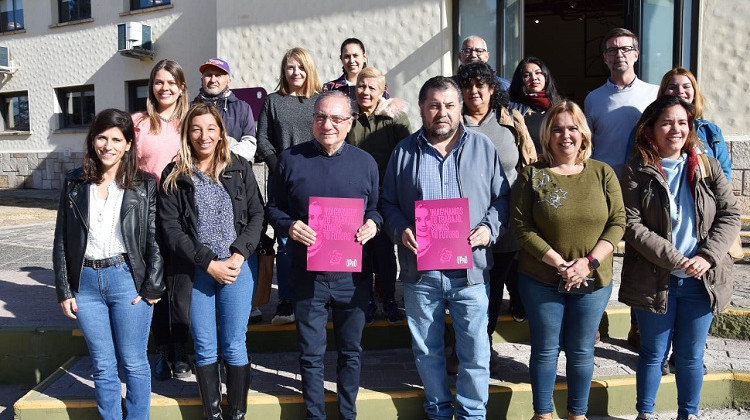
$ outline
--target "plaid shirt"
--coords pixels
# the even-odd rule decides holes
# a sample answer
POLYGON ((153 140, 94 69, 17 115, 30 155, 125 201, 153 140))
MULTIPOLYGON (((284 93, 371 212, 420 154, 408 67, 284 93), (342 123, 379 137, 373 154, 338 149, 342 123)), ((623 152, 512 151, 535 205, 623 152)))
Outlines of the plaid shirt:
MULTIPOLYGON (((337 79, 325 83, 322 87, 322 92, 334 90, 338 90, 348 95, 352 100, 356 102, 356 86, 353 85, 349 85, 346 79, 346 75, 345 73, 337 79)), ((389 90, 386 84, 382 97, 386 99, 390 98, 389 90)))
POLYGON ((464 129, 455 147, 444 158, 441 153, 425 138, 423 128, 419 133, 417 138, 420 144, 421 156, 418 172, 418 177, 419 187, 422 192, 422 199, 427 200, 436 199, 461 198, 458 178, 457 157, 458 151, 464 143, 466 136, 466 130, 464 129))

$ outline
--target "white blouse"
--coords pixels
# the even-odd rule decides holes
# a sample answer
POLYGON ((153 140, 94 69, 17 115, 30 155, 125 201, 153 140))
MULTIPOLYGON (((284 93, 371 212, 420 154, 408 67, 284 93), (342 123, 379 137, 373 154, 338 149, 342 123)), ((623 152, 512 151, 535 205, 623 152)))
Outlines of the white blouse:
POLYGON ((118 186, 116 182, 112 182, 107 189, 108 195, 106 200, 97 199, 97 184, 91 184, 89 188, 89 226, 87 244, 85 259, 102 259, 115 256, 126 252, 122 235, 120 214, 122 205, 124 190, 118 186))

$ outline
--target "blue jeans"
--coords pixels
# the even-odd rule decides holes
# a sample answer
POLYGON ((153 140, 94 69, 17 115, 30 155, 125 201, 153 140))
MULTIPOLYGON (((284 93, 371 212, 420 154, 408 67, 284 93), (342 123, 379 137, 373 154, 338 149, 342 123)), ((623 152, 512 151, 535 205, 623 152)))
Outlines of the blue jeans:
POLYGON ((612 284, 596 289, 592 294, 582 295, 561 293, 557 291, 557 287, 543 283, 519 271, 519 291, 523 304, 526 309, 531 341, 531 352, 529 366, 533 400, 534 412, 538 414, 553 413, 553 392, 557 371, 559 352, 564 349, 567 358, 566 373, 568 392, 567 411, 575 415, 585 415, 587 411, 589 394, 593 372, 595 336, 612 291, 612 284))
POLYGON ((442 272, 432 271, 429 275, 436 275, 440 278, 423 275, 417 283, 403 283, 407 322, 412 336, 412 347, 418 372, 424 385, 426 400, 424 406, 429 419, 453 419, 453 399, 447 379, 444 351, 445 309, 447 303, 455 333, 456 351, 459 361, 459 369, 456 384, 456 399, 458 403, 455 419, 484 419, 488 400, 490 347, 487 335, 488 284, 468 285, 466 277, 448 278, 442 272))
POLYGON ((326 419, 324 388, 324 358, 327 340, 326 326, 328 319, 328 310, 325 305, 329 303, 333 314, 333 325, 337 351, 337 387, 339 418, 343 420, 357 419, 356 400, 358 394, 361 366, 361 338, 365 320, 365 310, 369 297, 368 282, 358 273, 330 281, 325 280, 322 275, 317 275, 313 278, 298 273, 293 284, 297 334, 300 353, 299 361, 302 380, 303 397, 307 410, 306 419, 326 419))
POLYGON ((94 385, 98 411, 104 420, 122 420, 121 383, 118 373, 118 362, 124 373, 127 391, 125 404, 129 419, 148 419, 150 410, 151 372, 147 357, 147 344, 153 309, 144 299, 132 306, 131 302, 138 296, 129 262, 101 269, 83 267, 78 292, 74 294, 78 308, 76 315, 78 324, 82 331, 92 358, 94 385))
MULTIPOLYGON (((241 267, 240 273, 235 282, 227 285, 217 283, 214 278, 200 268, 196 267, 193 280, 192 302, 190 312, 191 322, 190 329, 194 340, 195 362, 197 366, 205 366, 218 361, 218 347, 220 347, 222 356, 225 362, 232 366, 245 366, 249 361, 247 353, 246 342, 247 322, 251 309, 254 280, 250 264, 251 260, 246 260, 241 267), (217 332, 217 316, 219 328, 217 332)), ((256 266, 258 259, 254 259, 256 266)))
POLYGON ((661 315, 644 310, 636 309, 641 338, 641 344, 636 375, 637 383, 637 399, 636 410, 643 413, 654 413, 655 399, 662 378, 661 367, 672 334, 673 351, 675 358, 675 371, 678 400, 678 418, 686 418, 690 414, 697 415, 703 379, 703 359, 706 340, 713 318, 709 297, 702 280, 691 278, 681 279, 670 275, 670 282, 666 314, 661 315))

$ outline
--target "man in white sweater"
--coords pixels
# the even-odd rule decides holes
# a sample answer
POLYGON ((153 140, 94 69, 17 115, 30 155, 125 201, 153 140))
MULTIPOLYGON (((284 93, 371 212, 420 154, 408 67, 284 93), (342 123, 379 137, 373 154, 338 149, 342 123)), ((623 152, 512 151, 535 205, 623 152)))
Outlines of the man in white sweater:
POLYGON ((602 46, 602 57, 610 72, 610 76, 604 85, 590 92, 587 96, 584 104, 585 114, 592 132, 593 158, 609 164, 619 176, 629 153, 627 149, 631 132, 646 107, 655 100, 658 92, 658 86, 644 82, 636 76, 634 66, 639 57, 638 38, 630 31, 623 28, 615 28, 608 32, 604 38, 602 46))

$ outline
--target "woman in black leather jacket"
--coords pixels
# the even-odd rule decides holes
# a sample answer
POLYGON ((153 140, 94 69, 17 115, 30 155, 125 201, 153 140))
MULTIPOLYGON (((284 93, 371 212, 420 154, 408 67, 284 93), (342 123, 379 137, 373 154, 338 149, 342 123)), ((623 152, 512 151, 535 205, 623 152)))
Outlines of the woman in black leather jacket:
POLYGON ((180 150, 175 162, 170 163, 163 172, 159 204, 159 218, 164 237, 163 245, 168 250, 167 273, 170 282, 192 281, 192 300, 190 308, 190 330, 194 340, 196 374, 206 419, 221 419, 221 399, 218 354, 220 348, 227 374, 227 394, 231 420, 245 419, 250 375, 250 367, 246 346, 247 321, 251 308, 254 280, 249 262, 257 264, 257 259, 248 260, 258 245, 263 218, 263 205, 250 162, 230 152, 224 122, 214 105, 199 103, 192 106, 182 124, 180 150))
POLYGON ((78 321, 93 360, 95 390, 99 412, 104 419, 122 419, 121 390, 118 366, 123 370, 127 389, 125 405, 129 419, 148 419, 150 408, 151 375, 146 351, 153 306, 160 298, 164 290, 162 279, 162 260, 156 240, 156 183, 151 176, 139 170, 133 124, 129 114, 115 109, 107 109, 95 116, 87 136, 83 166, 67 174, 60 201, 54 238, 53 261, 58 300, 66 316, 78 321))

